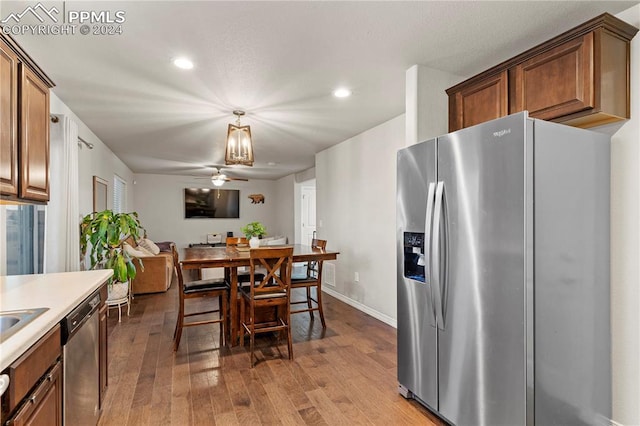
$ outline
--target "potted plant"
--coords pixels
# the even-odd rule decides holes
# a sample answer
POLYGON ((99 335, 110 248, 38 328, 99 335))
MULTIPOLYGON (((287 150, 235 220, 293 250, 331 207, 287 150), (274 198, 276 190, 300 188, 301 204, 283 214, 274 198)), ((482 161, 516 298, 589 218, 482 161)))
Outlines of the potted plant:
POLYGON ((254 221, 241 228, 241 231, 246 237, 249 241, 250 248, 255 248, 259 247, 259 237, 260 237, 266 234, 266 229, 264 225, 257 221, 254 221))
POLYGON ((109 295, 108 300, 114 304, 124 303, 129 300, 129 289, 131 280, 136 277, 136 268, 132 260, 136 259, 142 268, 143 264, 141 259, 133 257, 123 250, 123 243, 130 237, 137 241, 144 229, 140 223, 136 212, 128 213, 114 213, 111 209, 86 215, 83 219, 81 225, 81 251, 84 258, 89 251, 90 269, 106 268, 115 271, 108 284, 109 295))

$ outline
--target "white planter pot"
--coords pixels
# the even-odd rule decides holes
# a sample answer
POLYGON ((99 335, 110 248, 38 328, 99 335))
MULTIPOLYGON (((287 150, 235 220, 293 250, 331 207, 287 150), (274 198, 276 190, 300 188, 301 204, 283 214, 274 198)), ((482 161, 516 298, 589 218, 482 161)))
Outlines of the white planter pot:
POLYGON ((257 236, 253 236, 249 241, 249 244, 250 248, 258 248, 260 244, 260 241, 258 237, 257 236))
POLYGON ((108 295, 107 302, 111 302, 114 304, 121 303, 127 301, 129 296, 129 281, 123 283, 121 282, 115 282, 111 284, 113 285, 108 286, 108 295))
POLYGON ((129 281, 126 282, 115 282, 108 286, 108 296, 106 302, 108 308, 114 307, 118 307, 118 321, 121 322, 121 306, 127 304, 127 317, 130 313, 131 299, 131 295, 129 281))

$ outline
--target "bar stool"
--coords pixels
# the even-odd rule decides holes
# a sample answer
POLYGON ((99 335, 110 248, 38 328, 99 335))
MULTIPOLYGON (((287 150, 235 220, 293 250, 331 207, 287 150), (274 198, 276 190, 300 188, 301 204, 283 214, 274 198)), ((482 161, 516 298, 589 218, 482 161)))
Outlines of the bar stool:
POLYGON ((222 278, 218 278, 194 281, 188 283, 184 283, 181 264, 179 260, 178 252, 174 244, 172 247, 173 260, 177 275, 178 281, 179 303, 179 311, 174 334, 174 351, 177 351, 180 343, 183 328, 193 326, 208 324, 220 324, 220 346, 222 347, 225 343, 227 317, 228 291, 229 286, 226 280, 222 278), (218 298, 219 308, 205 311, 201 311, 185 314, 185 300, 199 297, 208 297, 212 302, 216 296, 218 298), (219 315, 217 319, 211 319, 196 321, 186 322, 185 319, 192 316, 197 316, 218 313, 219 315))
POLYGON ((240 311, 241 327, 240 342, 243 346, 245 333, 250 335, 250 356, 251 368, 253 368, 255 334, 270 332, 286 332, 287 336, 288 351, 289 359, 293 359, 292 342, 290 323, 290 280, 292 264, 293 247, 265 247, 250 250, 250 273, 251 278, 250 285, 241 288, 241 307, 240 311), (256 315, 256 309, 265 308, 276 308, 275 320, 268 318, 263 321, 256 315), (255 269, 259 267, 264 268, 267 276, 260 280, 256 279, 255 269))
MULTIPOLYGON (((294 273, 291 279, 291 289, 306 288, 306 300, 291 302, 291 305, 306 304, 306 308, 291 311, 291 314, 309 312, 312 321, 314 317, 313 311, 318 311, 319 313, 323 329, 326 329, 326 325, 322 305, 322 293, 321 289, 323 261, 320 260, 316 261, 308 261, 306 267, 306 273, 298 275, 294 273), (315 287, 316 291, 316 299, 312 298, 311 289, 315 287)), ((311 244, 314 249, 325 250, 327 242, 326 240, 313 239, 311 244)))

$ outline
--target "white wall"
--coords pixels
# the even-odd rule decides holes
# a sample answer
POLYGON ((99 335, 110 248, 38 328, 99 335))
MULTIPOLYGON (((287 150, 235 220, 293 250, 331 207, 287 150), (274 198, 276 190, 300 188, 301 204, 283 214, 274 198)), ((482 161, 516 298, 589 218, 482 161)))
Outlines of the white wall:
POLYGON ((316 158, 317 236, 327 240, 330 248, 338 250, 340 254, 335 264, 335 288, 324 285, 326 291, 392 325, 396 325, 396 255, 395 230, 396 152, 405 145, 405 116, 401 115, 393 119, 317 154, 316 158), (359 272, 360 282, 354 282, 354 272, 359 272))
POLYGON ((294 195, 295 183, 295 175, 292 174, 275 181, 275 202, 277 210, 275 217, 275 228, 280 230, 279 234, 286 236, 288 239, 288 243, 295 243, 295 199, 294 195))
MULTIPOLYGON (((127 210, 133 210, 134 200, 133 173, 80 119, 53 91, 50 98, 50 114, 68 116, 77 123, 79 130, 79 137, 89 143, 93 143, 94 147, 91 151, 83 143, 78 152, 79 166, 79 208, 81 215, 85 215, 93 211, 93 176, 95 175, 108 181, 108 197, 107 204, 108 208, 112 208, 113 202, 113 187, 114 175, 117 175, 127 183, 127 210)), ((56 173, 56 170, 51 170, 51 173, 56 173)))
POLYGON ((414 65, 406 71, 406 96, 405 100, 406 114, 406 146, 448 133, 448 96, 444 90, 464 80, 462 77, 420 65, 414 65))
MULTIPOLYGON (((636 35, 631 44, 631 118, 613 135, 611 143, 611 280, 613 399, 613 420, 624 425, 640 425, 640 36, 636 35)), ((637 5, 616 16, 635 26, 640 28, 640 5, 637 5)))
POLYGON ((415 65, 406 71, 406 113, 316 155, 317 217, 317 230, 319 238, 327 239, 329 247, 340 251, 336 265, 336 285, 335 290, 325 285, 323 289, 379 319, 395 326, 397 318, 396 293, 395 213, 396 195, 396 158, 397 150, 421 140, 447 133, 448 127, 448 98, 444 90, 460 81, 460 77, 419 65, 415 65), (359 272, 360 282, 354 282, 354 273, 359 272))
POLYGON ((205 242, 207 233, 220 233, 226 236, 226 231, 233 231, 235 236, 242 236, 240 228, 250 222, 259 221, 265 225, 269 236, 284 234, 277 216, 287 210, 279 207, 277 194, 278 184, 274 181, 252 179, 248 182, 227 182, 221 189, 240 189, 240 219, 184 219, 184 188, 212 187, 207 180, 197 180, 190 176, 143 174, 135 174, 136 196, 134 210, 138 212, 142 224, 145 228, 150 239, 157 241, 173 241, 180 247, 185 247, 190 243, 198 243, 205 242), (265 197, 265 204, 253 204, 247 195, 261 192, 265 197))

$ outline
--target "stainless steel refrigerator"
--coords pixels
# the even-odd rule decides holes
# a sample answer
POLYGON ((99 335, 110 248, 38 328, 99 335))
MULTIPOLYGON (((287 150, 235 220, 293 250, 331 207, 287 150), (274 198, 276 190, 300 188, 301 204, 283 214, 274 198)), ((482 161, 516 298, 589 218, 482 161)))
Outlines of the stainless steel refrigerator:
POLYGON ((471 127, 402 149, 397 156, 397 276, 398 307, 398 378, 402 395, 416 399, 449 422, 458 425, 553 425, 608 424, 611 406, 609 273, 610 171, 609 137, 595 132, 529 118, 524 112, 471 127))

